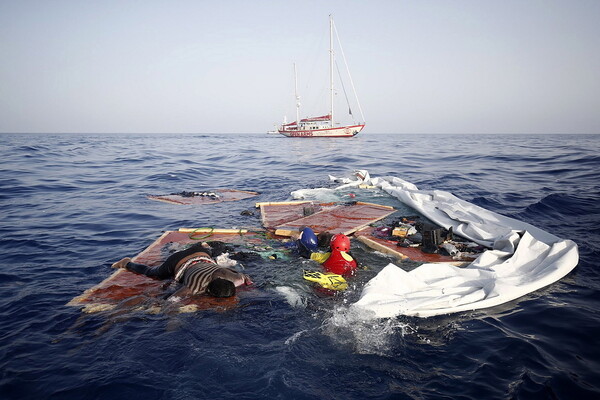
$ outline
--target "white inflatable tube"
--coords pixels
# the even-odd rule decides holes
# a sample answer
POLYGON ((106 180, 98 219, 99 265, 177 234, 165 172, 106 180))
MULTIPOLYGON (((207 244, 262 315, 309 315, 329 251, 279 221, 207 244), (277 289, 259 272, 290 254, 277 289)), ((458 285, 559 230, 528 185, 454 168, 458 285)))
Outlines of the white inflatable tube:
POLYGON ((346 181, 340 188, 362 184, 377 186, 446 229, 452 228, 456 234, 491 248, 466 267, 458 267, 447 264, 424 264, 409 272, 405 271, 393 264, 387 266, 365 286, 360 299, 350 307, 365 311, 376 318, 387 318, 402 315, 425 317, 491 307, 508 302, 558 281, 574 269, 578 262, 578 248, 573 241, 563 239, 526 223, 498 214, 462 200, 447 192, 434 190, 420 190, 413 184, 395 177, 371 178, 365 170, 357 172, 358 180, 346 181))

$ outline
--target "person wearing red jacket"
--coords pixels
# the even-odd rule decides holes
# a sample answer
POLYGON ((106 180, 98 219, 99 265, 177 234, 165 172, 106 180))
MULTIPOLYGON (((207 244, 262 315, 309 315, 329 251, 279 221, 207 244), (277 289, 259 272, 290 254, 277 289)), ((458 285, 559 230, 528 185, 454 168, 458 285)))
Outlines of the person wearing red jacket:
POLYGON ((336 234, 331 238, 330 247, 331 251, 326 253, 312 253, 309 258, 322 264, 324 269, 329 272, 341 275, 346 277, 354 274, 358 266, 356 260, 349 254, 350 246, 350 240, 345 234, 336 234))

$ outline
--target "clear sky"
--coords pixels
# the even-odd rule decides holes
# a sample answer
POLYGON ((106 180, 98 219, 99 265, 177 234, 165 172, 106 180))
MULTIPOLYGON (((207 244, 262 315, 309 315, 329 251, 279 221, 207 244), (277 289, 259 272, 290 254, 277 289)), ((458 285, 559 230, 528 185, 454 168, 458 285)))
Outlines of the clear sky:
POLYGON ((97 0, 0 0, 0 132, 149 133, 228 133, 267 132, 287 114, 289 122, 294 119, 293 61, 297 63, 303 114, 326 114, 328 109, 310 109, 312 95, 327 87, 327 82, 317 81, 318 73, 328 70, 314 54, 327 54, 328 14, 333 14, 367 123, 366 133, 600 133, 600 0, 463 0, 445 1, 423 0, 313 1, 219 0, 207 1, 97 0))

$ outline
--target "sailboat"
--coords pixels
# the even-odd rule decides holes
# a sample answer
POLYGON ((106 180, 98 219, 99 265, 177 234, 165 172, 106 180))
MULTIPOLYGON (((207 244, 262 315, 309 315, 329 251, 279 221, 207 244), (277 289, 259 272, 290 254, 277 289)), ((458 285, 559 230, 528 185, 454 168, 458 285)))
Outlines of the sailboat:
MULTIPOLYGON (((332 16, 330 14, 329 19, 329 77, 330 83, 329 88, 330 106, 329 113, 325 115, 305 118, 300 119, 300 98, 298 94, 296 63, 294 66, 294 73, 296 108, 296 120, 290 123, 286 123, 284 118, 284 123, 278 127, 278 133, 288 137, 304 137, 308 138, 321 137, 354 137, 365 127, 364 116, 354 89, 354 85, 351 78, 342 49, 341 54, 345 64, 347 72, 363 122, 355 122, 349 103, 348 107, 350 115, 354 122, 343 126, 334 119, 334 65, 336 65, 334 49, 334 31, 339 42, 332 16)), ((345 94, 345 86, 341 84, 345 94)), ((347 94, 346 99, 348 103, 347 94)))

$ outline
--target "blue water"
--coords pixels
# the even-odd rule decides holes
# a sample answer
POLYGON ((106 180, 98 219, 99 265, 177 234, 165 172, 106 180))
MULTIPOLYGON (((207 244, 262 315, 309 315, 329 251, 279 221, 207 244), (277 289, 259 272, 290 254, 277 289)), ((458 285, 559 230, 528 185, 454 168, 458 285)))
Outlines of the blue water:
MULTIPOLYGON (((600 135, 517 135, 495 136, 465 135, 373 135, 366 132, 353 139, 308 140, 259 135, 0 135, 0 399, 276 399, 507 399, 583 399, 600 397, 600 203, 600 135), (126 308, 89 315, 65 303, 110 275, 112 261, 139 253, 165 231, 185 227, 260 227, 259 218, 240 215, 257 201, 283 201, 292 190, 330 185, 327 175, 348 175, 355 169, 368 169, 372 176, 395 175, 421 187, 448 190, 465 200, 532 224, 579 244, 580 261, 575 270, 558 283, 499 307, 425 319, 407 317, 355 324, 344 321, 343 306, 357 298, 362 285, 389 261, 355 245, 368 266, 344 298, 320 298, 307 288, 301 303, 294 305, 276 288, 284 285, 301 290, 305 284, 295 270, 297 261, 249 263, 245 268, 257 285, 239 294, 239 308, 224 312, 204 311, 188 314, 165 312, 153 314, 126 308), (146 195, 224 187, 260 191, 255 199, 199 207, 171 205, 146 199, 146 195)), ((381 197, 381 201, 401 207, 395 200, 381 197)))

